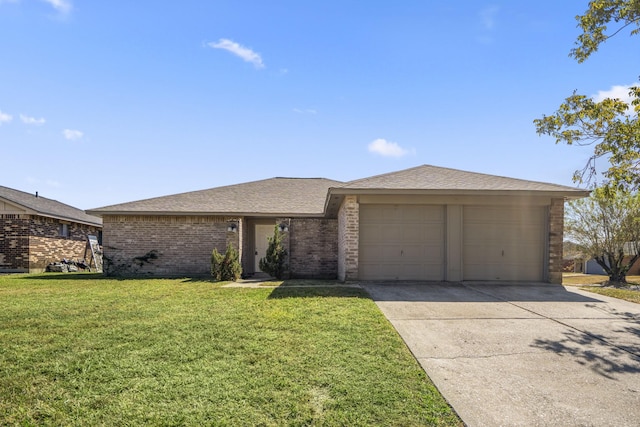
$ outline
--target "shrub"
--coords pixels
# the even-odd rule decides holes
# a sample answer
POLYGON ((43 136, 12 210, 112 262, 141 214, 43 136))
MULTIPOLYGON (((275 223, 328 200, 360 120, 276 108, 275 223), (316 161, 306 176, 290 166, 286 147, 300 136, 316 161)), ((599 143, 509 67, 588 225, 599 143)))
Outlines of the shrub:
POLYGON ((224 256, 217 251, 217 248, 214 248, 211 258, 211 274, 215 281, 236 281, 241 277, 242 269, 239 259, 238 251, 231 245, 227 245, 224 256))
POLYGON ((287 252, 282 243, 282 234, 279 229, 278 225, 276 224, 273 237, 270 236, 266 256, 259 261, 259 266, 260 270, 278 279, 282 279, 286 268, 285 263, 287 252))

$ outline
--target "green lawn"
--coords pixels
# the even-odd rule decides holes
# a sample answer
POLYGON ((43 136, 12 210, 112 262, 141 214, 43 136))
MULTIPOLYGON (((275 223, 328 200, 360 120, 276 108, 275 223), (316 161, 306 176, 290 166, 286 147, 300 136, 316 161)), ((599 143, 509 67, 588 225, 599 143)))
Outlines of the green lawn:
MULTIPOLYGON (((563 285, 592 285, 601 284, 608 280, 608 276, 604 275, 587 274, 565 273, 563 276, 563 285)), ((640 276, 627 276, 627 281, 631 284, 640 284, 640 276)))
POLYGON ((188 279, 106 279, 93 275, 50 274, 46 275, 0 276, 0 425, 226 425, 233 426, 276 425, 461 425, 388 322, 361 289, 340 287, 281 287, 273 289, 227 289, 207 281, 188 279))
MULTIPOLYGON (((563 274, 563 285, 581 286, 581 289, 591 292, 624 300, 636 303, 640 303, 640 291, 629 289, 613 288, 607 287, 591 286, 594 285, 599 285, 608 280, 608 276, 602 275, 570 274, 563 274)), ((628 276, 627 281, 634 286, 640 284, 640 276, 628 276)))

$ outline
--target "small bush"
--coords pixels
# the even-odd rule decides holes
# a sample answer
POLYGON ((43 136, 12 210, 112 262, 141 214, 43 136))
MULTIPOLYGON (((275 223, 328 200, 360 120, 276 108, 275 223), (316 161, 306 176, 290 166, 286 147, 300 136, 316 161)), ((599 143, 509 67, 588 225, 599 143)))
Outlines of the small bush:
POLYGON ((211 260, 211 274, 215 281, 236 281, 241 277, 242 269, 239 259, 238 251, 231 245, 228 244, 224 255, 220 254, 216 248, 213 249, 211 260))
POLYGON ((269 238, 269 244, 267 249, 266 256, 259 261, 259 266, 260 270, 278 279, 282 279, 286 268, 285 262, 287 254, 287 252, 282 243, 282 234, 279 229, 278 225, 276 225, 274 231, 274 236, 269 238))

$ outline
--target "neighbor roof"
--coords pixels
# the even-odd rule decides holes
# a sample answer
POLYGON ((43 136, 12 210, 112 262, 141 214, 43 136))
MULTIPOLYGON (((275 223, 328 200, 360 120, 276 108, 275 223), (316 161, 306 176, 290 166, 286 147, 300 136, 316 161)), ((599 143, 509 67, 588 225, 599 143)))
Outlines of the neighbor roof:
POLYGON ((92 225, 102 226, 102 222, 101 218, 88 214, 82 210, 51 199, 2 186, 0 186, 0 199, 1 199, 25 209, 28 213, 48 217, 92 225))
POLYGON ((324 203, 329 188, 343 184, 342 182, 321 178, 277 178, 269 179, 160 197, 120 204, 89 210, 94 215, 133 214, 182 214, 204 215, 209 214, 255 216, 322 216, 324 211, 324 203))

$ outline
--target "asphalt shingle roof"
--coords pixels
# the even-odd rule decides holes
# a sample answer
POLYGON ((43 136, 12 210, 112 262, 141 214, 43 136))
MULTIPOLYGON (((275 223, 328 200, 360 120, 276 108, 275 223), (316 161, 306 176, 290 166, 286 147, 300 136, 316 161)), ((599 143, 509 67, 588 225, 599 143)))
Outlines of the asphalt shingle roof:
POLYGON ((428 165, 423 165, 417 167, 362 179, 351 181, 335 188, 343 190, 438 190, 465 191, 525 191, 548 192, 585 192, 572 187, 485 174, 458 170, 428 165))
POLYGON ((88 214, 82 210, 51 199, 17 190, 2 186, 0 186, 0 198, 33 212, 41 216, 50 217, 88 224, 101 226, 102 222, 101 218, 88 214))
POLYGON ((263 180, 160 197, 92 209, 87 211, 98 215, 123 213, 194 214, 214 214, 273 215, 283 214, 292 215, 322 215, 324 210, 324 204, 329 188, 343 184, 342 182, 321 178, 273 178, 263 180))
POLYGON ((452 194, 482 192, 515 194, 520 193, 546 193, 568 197, 580 197, 588 195, 587 191, 565 186, 425 165, 404 170, 352 181, 347 183, 323 178, 274 178, 124 203, 88 210, 89 214, 100 215, 129 214, 172 214, 266 216, 321 216, 327 213, 334 215, 342 196, 349 193, 372 193, 389 194, 405 192, 452 194))

